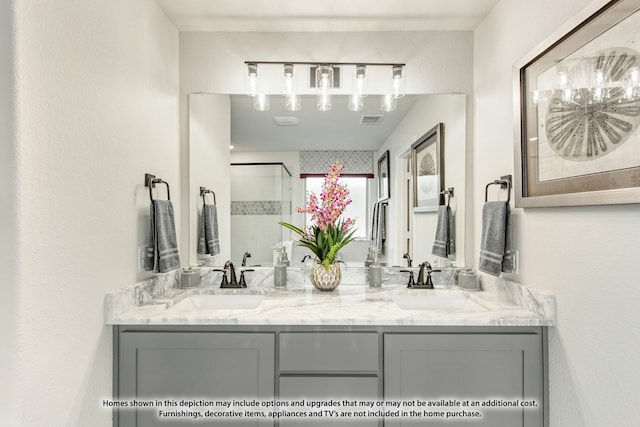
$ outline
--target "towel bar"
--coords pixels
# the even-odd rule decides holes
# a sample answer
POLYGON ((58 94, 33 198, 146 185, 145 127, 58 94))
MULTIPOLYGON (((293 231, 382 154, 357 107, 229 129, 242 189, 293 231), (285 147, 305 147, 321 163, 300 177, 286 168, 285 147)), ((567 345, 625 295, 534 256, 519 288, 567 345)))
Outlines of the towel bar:
POLYGON ((205 197, 206 193, 211 193, 213 196, 214 203, 212 204, 216 205, 216 196, 214 191, 207 189, 204 187, 200 187, 200 195, 202 196, 203 200, 203 204, 207 204, 206 203, 205 197))
POLYGON ((447 199, 447 204, 446 202, 447 207, 449 207, 451 198, 452 197, 454 196, 454 187, 450 187, 445 190, 439 193, 442 195, 449 196, 447 199))
POLYGON ((170 189, 169 184, 165 181, 161 179, 156 177, 155 175, 150 174, 146 173, 148 174, 145 174, 145 186, 149 187, 149 192, 150 200, 153 201, 152 188, 154 188, 156 184, 161 183, 166 185, 167 189, 167 200, 170 200, 170 189))
POLYGON ((500 185, 501 189, 507 188, 507 203, 509 203, 511 194, 512 176, 510 175, 500 176, 500 179, 495 180, 487 184, 485 188, 485 202, 489 201, 488 200, 488 190, 489 186, 494 185, 500 185))

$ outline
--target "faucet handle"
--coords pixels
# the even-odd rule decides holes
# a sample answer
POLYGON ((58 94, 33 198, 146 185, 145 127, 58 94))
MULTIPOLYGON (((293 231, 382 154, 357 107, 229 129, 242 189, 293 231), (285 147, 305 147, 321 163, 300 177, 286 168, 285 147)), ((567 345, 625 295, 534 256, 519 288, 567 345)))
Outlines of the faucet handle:
POLYGON ((247 286, 244 273, 247 272, 251 272, 256 271, 253 269, 245 269, 240 271, 240 275, 239 284, 240 285, 244 288, 248 287, 247 286))
POLYGON ((405 270, 403 269, 398 271, 403 272, 409 273, 409 278, 407 287, 412 287, 415 285, 414 276, 414 272, 410 270, 405 270))
POLYGON ((221 282, 221 286, 229 284, 227 276, 227 268, 223 268, 225 269, 212 269, 212 273, 213 271, 218 272, 222 272, 223 274, 222 280, 221 282))

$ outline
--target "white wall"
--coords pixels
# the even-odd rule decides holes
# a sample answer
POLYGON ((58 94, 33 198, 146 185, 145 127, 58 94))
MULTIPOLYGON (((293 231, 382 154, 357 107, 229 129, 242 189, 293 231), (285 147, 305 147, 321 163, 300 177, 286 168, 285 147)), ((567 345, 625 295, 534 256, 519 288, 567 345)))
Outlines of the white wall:
MULTIPOLYGON (((200 187, 205 187, 215 192, 218 218, 218 224, 220 243, 220 254, 215 257, 216 265, 220 265, 230 258, 230 243, 231 239, 230 226, 230 177, 228 170, 230 159, 229 147, 230 143, 230 100, 228 95, 192 94, 189 98, 189 179, 185 190, 190 194, 188 206, 189 210, 183 217, 189 217, 189 227, 190 243, 188 248, 182 251, 189 259, 193 266, 198 258, 197 249, 199 216, 201 216, 202 198, 199 193, 200 187)), ((206 197, 207 203, 212 203, 212 197, 209 193, 206 197)), ((200 258, 209 258, 201 254, 200 258)), ((186 264, 187 258, 181 261, 186 264)))
MULTIPOLYGON (((466 207, 471 205, 467 190, 467 178, 471 173, 466 156, 467 144, 471 143, 467 135, 468 121, 466 111, 467 96, 458 94, 440 95, 422 96, 403 120, 380 148, 379 155, 386 150, 390 151, 392 186, 387 220, 389 224, 396 224, 396 228, 388 226, 389 260, 391 264, 402 265, 403 261, 402 256, 405 251, 404 233, 400 232, 404 222, 405 184, 401 177, 405 163, 404 156, 410 149, 411 144, 440 122, 444 124, 445 180, 445 187, 454 187, 455 197, 450 201, 457 223, 456 245, 458 249, 454 260, 457 266, 465 266, 470 256, 473 233, 468 228, 472 225, 466 207), (468 237, 465 251, 465 235, 468 237)), ((412 226, 413 246, 412 256, 416 263, 427 260, 433 261, 435 256, 431 254, 437 221, 437 212, 412 213, 413 222, 412 226)))
MULTIPOLYGON (((640 205, 631 205, 513 210, 515 247, 520 251, 520 274, 511 277, 521 283, 556 295, 558 307, 557 327, 549 328, 551 427, 592 427, 630 425, 638 420, 637 403, 640 368, 637 362, 640 358, 640 315, 637 306, 640 296, 638 255, 640 251, 640 205)), ((548 0, 501 0, 476 30, 474 51, 475 123, 474 139, 475 195, 474 214, 477 243, 479 239, 484 184, 502 175, 513 172, 512 64, 518 60, 589 3, 585 0, 558 1, 548 0)), ((475 246, 476 263, 479 249, 475 246)))
MULTIPOLYGON (((17 404, 17 418, 1 425, 23 426, 111 426, 111 410, 101 409, 101 399, 112 397, 112 330, 104 324, 103 301, 106 293, 137 281, 137 247, 144 242, 148 221, 149 197, 143 184, 145 172, 153 173, 170 183, 179 221, 178 33, 153 0, 15 1, 16 97, 17 128, 13 144, 18 154, 9 157, 9 173, 16 172, 8 196, 16 202, 8 223, 17 224, 15 240, 2 241, 3 252, 14 251, 15 269, 4 289, 12 288, 16 294, 7 293, 15 310, 14 346, 9 347, 16 360, 7 377, 17 404)), ((5 41, 5 2, 2 2, 0 33, 5 41)), ((3 88, 7 77, 2 66, 3 88)))
POLYGON ((17 411, 15 406, 18 402, 15 396, 16 378, 10 374, 17 369, 17 360, 15 352, 6 350, 17 348, 17 320, 18 312, 16 303, 18 299, 18 289, 16 285, 19 280, 18 269, 16 269, 18 241, 17 229, 18 209, 16 203, 16 186, 17 180, 16 171, 15 104, 14 72, 13 5, 11 1, 0 1, 0 73, 0 200, 0 259, 0 271, 2 271, 2 283, 3 295, 0 299, 0 339, 3 344, 3 349, 0 354, 0 425, 17 425, 17 411))

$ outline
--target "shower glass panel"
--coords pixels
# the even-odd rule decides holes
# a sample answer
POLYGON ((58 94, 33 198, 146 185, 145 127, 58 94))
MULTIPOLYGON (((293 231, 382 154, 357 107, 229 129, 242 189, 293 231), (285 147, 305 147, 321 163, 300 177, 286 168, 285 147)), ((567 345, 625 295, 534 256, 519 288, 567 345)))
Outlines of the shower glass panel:
POLYGON ((281 221, 291 222, 292 211, 291 174, 283 163, 231 163, 231 259, 239 266, 245 252, 249 252, 252 256, 247 261, 247 265, 273 266, 273 250, 280 247, 283 241, 289 238, 289 234, 286 229, 277 223, 281 221))

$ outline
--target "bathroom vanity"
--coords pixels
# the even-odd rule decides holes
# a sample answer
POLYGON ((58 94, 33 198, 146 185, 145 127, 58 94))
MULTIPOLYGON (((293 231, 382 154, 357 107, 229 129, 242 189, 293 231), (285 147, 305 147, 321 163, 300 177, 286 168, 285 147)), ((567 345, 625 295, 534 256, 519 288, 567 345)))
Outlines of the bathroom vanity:
MULTIPOLYGON (((114 325, 114 400, 199 400, 220 401, 235 398, 263 401, 337 401, 338 406, 320 408, 324 416, 306 421, 308 425, 390 426, 415 425, 538 427, 547 425, 546 328, 554 324, 553 299, 509 282, 488 291, 474 292, 448 287, 447 279, 436 280, 436 290, 407 290, 393 273, 385 272, 385 282, 380 290, 346 282, 333 292, 319 292, 305 282, 305 269, 289 271, 289 285, 284 290, 268 286, 270 269, 257 273, 247 290, 221 290, 213 283, 186 291, 169 287, 170 282, 135 287, 107 297, 107 322, 114 325), (374 406, 365 417, 353 415, 367 411, 357 405, 367 402, 401 402, 386 418, 374 406), (255 296, 258 306, 239 308, 234 297, 255 296), (424 309, 402 309, 405 295, 415 303, 432 306, 424 309), (441 410, 461 416, 447 420, 429 415, 441 410), (518 403, 537 406, 509 408, 500 406, 517 399, 518 403), (451 406, 427 407, 428 402, 440 402, 451 406), (339 418, 340 411, 351 411, 349 418, 339 418), (481 414, 473 420, 469 413, 481 414)), ((114 426, 157 426, 158 409, 114 409, 114 426)), ((305 425, 305 419, 256 417, 229 421, 229 425, 305 425)), ((185 419, 162 418, 162 426, 184 425, 185 419)), ((358 272, 353 270, 344 279, 356 283, 358 272)), ((211 408, 177 408, 204 413, 211 408)), ((248 407, 248 412, 266 410, 248 407)))

